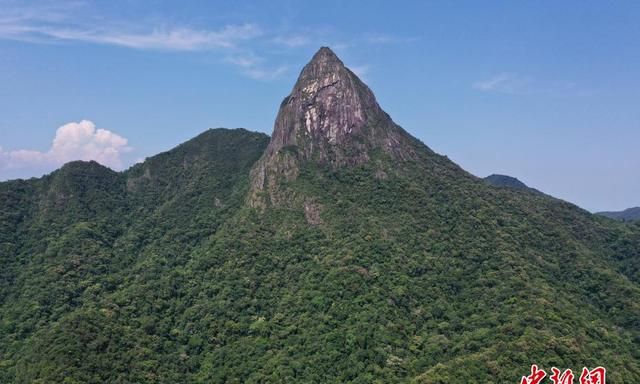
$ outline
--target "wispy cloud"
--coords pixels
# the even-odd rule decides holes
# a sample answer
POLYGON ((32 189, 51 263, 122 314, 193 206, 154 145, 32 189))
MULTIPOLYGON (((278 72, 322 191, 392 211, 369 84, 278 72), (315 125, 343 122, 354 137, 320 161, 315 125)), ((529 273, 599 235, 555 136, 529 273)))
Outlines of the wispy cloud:
POLYGON ((249 68, 243 71, 244 74, 254 79, 259 80, 270 80, 275 79, 279 77, 288 71, 289 66, 284 65, 271 68, 265 68, 257 67, 249 68))
POLYGON ((261 35, 260 29, 254 24, 227 25, 217 30, 205 30, 186 27, 170 27, 154 28, 146 31, 139 27, 134 28, 125 26, 111 27, 95 27, 77 24, 45 22, 41 17, 25 17, 0 18, 0 38, 28 41, 71 41, 113 45, 138 49, 148 49, 186 51, 206 50, 220 48, 234 48, 238 42, 248 40, 261 35))
POLYGON ((386 34, 374 33, 376 34, 370 34, 366 35, 364 39, 366 43, 374 45, 389 44, 411 43, 419 40, 419 37, 407 37, 397 36, 386 34))
POLYGON ((485 92, 492 92, 514 94, 527 92, 528 88, 532 84, 532 79, 529 77, 523 76, 513 73, 500 73, 488 79, 475 82, 472 86, 473 89, 485 92))
POLYGON ((262 33, 257 26, 250 24, 227 25, 218 30, 197 30, 186 27, 180 27, 156 29, 148 32, 105 31, 87 30, 63 30, 59 29, 43 31, 55 38, 116 45, 132 48, 186 51, 205 50, 219 48, 234 48, 239 41, 247 40, 258 36, 262 33))
POLYGON ((288 66, 283 65, 272 67, 266 66, 263 58, 259 57, 252 53, 245 53, 243 54, 237 54, 229 56, 224 60, 227 62, 236 65, 241 69, 241 72, 250 77, 257 80, 271 80, 277 78, 283 74, 288 70, 288 66))
POLYGON ((85 43, 117 46, 130 49, 176 52, 211 52, 220 56, 223 61, 236 67, 245 75, 255 79, 264 80, 274 79, 286 72, 288 66, 269 64, 262 58, 248 52, 252 51, 248 46, 260 47, 269 42, 279 44, 288 48, 300 47, 309 43, 310 39, 302 34, 274 36, 262 30, 258 25, 251 23, 224 25, 218 28, 196 28, 186 25, 157 24, 143 21, 129 22, 121 20, 117 22, 104 21, 96 22, 90 17, 79 17, 78 8, 82 8, 80 3, 62 3, 43 7, 5 7, 0 10, 0 39, 9 39, 34 43, 85 43))
POLYGON ((312 41, 311 37, 300 34, 295 34, 293 35, 284 35, 276 36, 273 40, 274 43, 285 46, 291 48, 295 48, 304 46, 309 45, 312 41))
POLYGON ((251 53, 247 53, 243 54, 239 54, 227 56, 225 59, 226 62, 236 65, 243 68, 247 68, 254 67, 258 65, 262 62, 262 59, 258 57, 251 53))
MULTIPOLYGON (((274 80, 288 71, 289 65, 282 60, 290 52, 311 46, 329 45, 337 51, 342 52, 362 45, 407 43, 418 39, 379 33, 361 35, 357 38, 345 41, 333 27, 321 26, 279 29, 275 27, 265 28, 253 22, 220 24, 213 26, 174 23, 162 18, 146 19, 132 19, 100 13, 95 5, 81 1, 34 3, 27 5, 18 1, 0 0, 0 39, 9 39, 34 43, 60 43, 71 44, 76 43, 106 45, 138 50, 149 50, 169 52, 203 52, 237 68, 239 72, 254 79, 263 80, 274 80), (275 57, 274 52, 283 53, 275 57), (334 44, 327 44, 330 39, 334 44)), ((353 69, 360 76, 365 78, 368 67, 362 66, 353 69)))
POLYGON ((574 82, 549 80, 545 81, 540 81, 530 76, 526 76, 514 73, 503 72, 493 76, 487 79, 475 82, 471 85, 474 90, 489 93, 499 93, 513 95, 542 95, 558 97, 580 97, 594 95, 593 91, 584 89, 580 87, 574 82))
POLYGON ((132 151, 127 139, 109 130, 96 128, 93 122, 86 120, 78 122, 71 122, 58 128, 50 148, 46 152, 28 149, 6 150, 0 147, 0 171, 20 169, 36 169, 51 170, 67 162, 75 160, 94 160, 104 165, 117 169, 121 169, 123 164, 122 159, 123 154, 132 151))

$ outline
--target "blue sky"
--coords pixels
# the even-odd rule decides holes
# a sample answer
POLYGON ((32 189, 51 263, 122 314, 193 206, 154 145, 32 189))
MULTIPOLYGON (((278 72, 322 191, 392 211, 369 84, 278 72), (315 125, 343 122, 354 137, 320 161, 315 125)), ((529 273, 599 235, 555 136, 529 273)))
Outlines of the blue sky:
POLYGON ((328 45, 371 86, 383 108, 409 132, 479 177, 498 172, 518 177, 527 184, 591 210, 620 209, 640 204, 640 22, 640 3, 635 1, 485 1, 394 1, 285 1, 225 2, 203 1, 33 2, 0 0, 0 180, 41 175, 74 158, 92 158, 120 170, 143 158, 171 148, 211 127, 240 127, 270 133, 278 105, 289 92, 302 66, 321 45, 328 45))

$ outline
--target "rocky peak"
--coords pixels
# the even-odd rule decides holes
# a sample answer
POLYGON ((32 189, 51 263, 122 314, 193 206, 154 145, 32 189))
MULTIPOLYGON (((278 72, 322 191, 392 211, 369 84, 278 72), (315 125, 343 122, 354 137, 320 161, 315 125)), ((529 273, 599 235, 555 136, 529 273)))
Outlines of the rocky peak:
POLYGON ((341 60, 328 47, 322 47, 304 68, 290 94, 283 101, 277 118, 268 152, 272 153, 291 145, 298 147, 306 158, 315 155, 322 159, 326 158, 324 151, 330 146, 349 144, 353 141, 353 137, 362 135, 365 127, 369 121, 380 120, 390 122, 391 120, 378 105, 372 92, 355 74, 345 67, 341 60))
POLYGON ((311 160, 337 167, 347 165, 361 164, 369 160, 371 150, 381 150, 397 159, 408 159, 414 156, 415 140, 396 124, 391 119, 379 106, 371 90, 327 47, 322 47, 303 69, 289 96, 282 101, 275 123, 274 129, 269 146, 252 171, 252 188, 261 190, 278 175, 290 180, 297 176, 298 162, 311 160))

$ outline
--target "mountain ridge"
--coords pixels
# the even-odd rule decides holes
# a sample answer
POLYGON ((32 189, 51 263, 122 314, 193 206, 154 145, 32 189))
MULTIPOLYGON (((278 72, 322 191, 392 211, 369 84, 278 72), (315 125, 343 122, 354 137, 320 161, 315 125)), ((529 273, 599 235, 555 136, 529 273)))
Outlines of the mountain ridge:
POLYGON ((498 174, 492 174, 482 179, 486 182, 492 185, 500 187, 506 187, 518 189, 529 189, 529 187, 518 179, 510 176, 498 174))
POLYGON ((508 188, 543 194, 538 190, 528 186, 517 178, 511 176, 499 174, 492 174, 482 179, 484 182, 490 185, 501 188, 508 188))
POLYGON ((617 220, 626 221, 633 221, 640 220, 640 207, 633 207, 620 211, 604 211, 598 212, 595 214, 617 220))

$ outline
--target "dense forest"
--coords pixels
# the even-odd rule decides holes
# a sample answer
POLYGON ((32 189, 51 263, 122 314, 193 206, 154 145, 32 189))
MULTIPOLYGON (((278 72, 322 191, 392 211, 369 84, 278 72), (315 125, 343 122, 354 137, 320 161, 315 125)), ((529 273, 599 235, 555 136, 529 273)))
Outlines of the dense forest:
MULTIPOLYGON (((269 136, 244 130, 212 129, 168 152, 151 157, 123 172, 115 172, 94 162, 73 162, 42 178, 0 182, 0 383, 316 383, 320 382, 381 383, 519 383, 533 362, 548 371, 553 366, 578 372, 584 367, 606 366, 608 383, 640 383, 640 223, 625 223, 594 215, 571 204, 531 190, 488 185, 416 140, 388 135, 409 149, 406 157, 372 147, 344 167, 300 155, 299 149, 288 145, 272 155, 286 160, 296 177, 280 177, 264 191, 255 191, 252 171, 270 143, 269 136)), ((357 142, 340 156, 364 147, 357 142)))
POLYGON ((0 183, 1 215, 1 272, 0 382, 85 382, 422 382, 426 383, 515 382, 531 363, 569 368, 602 365, 608 368, 610 383, 639 381, 640 307, 639 268, 640 224, 626 224, 595 216, 568 203, 526 191, 491 187, 437 156, 428 166, 416 163, 399 169, 389 162, 381 178, 379 164, 334 170, 309 164, 288 188, 311 199, 317 215, 295 206, 256 210, 243 204, 248 185, 248 170, 268 143, 268 137, 245 130, 211 130, 173 150, 151 158, 125 172, 116 173, 93 162, 73 162, 44 178, 0 183))

